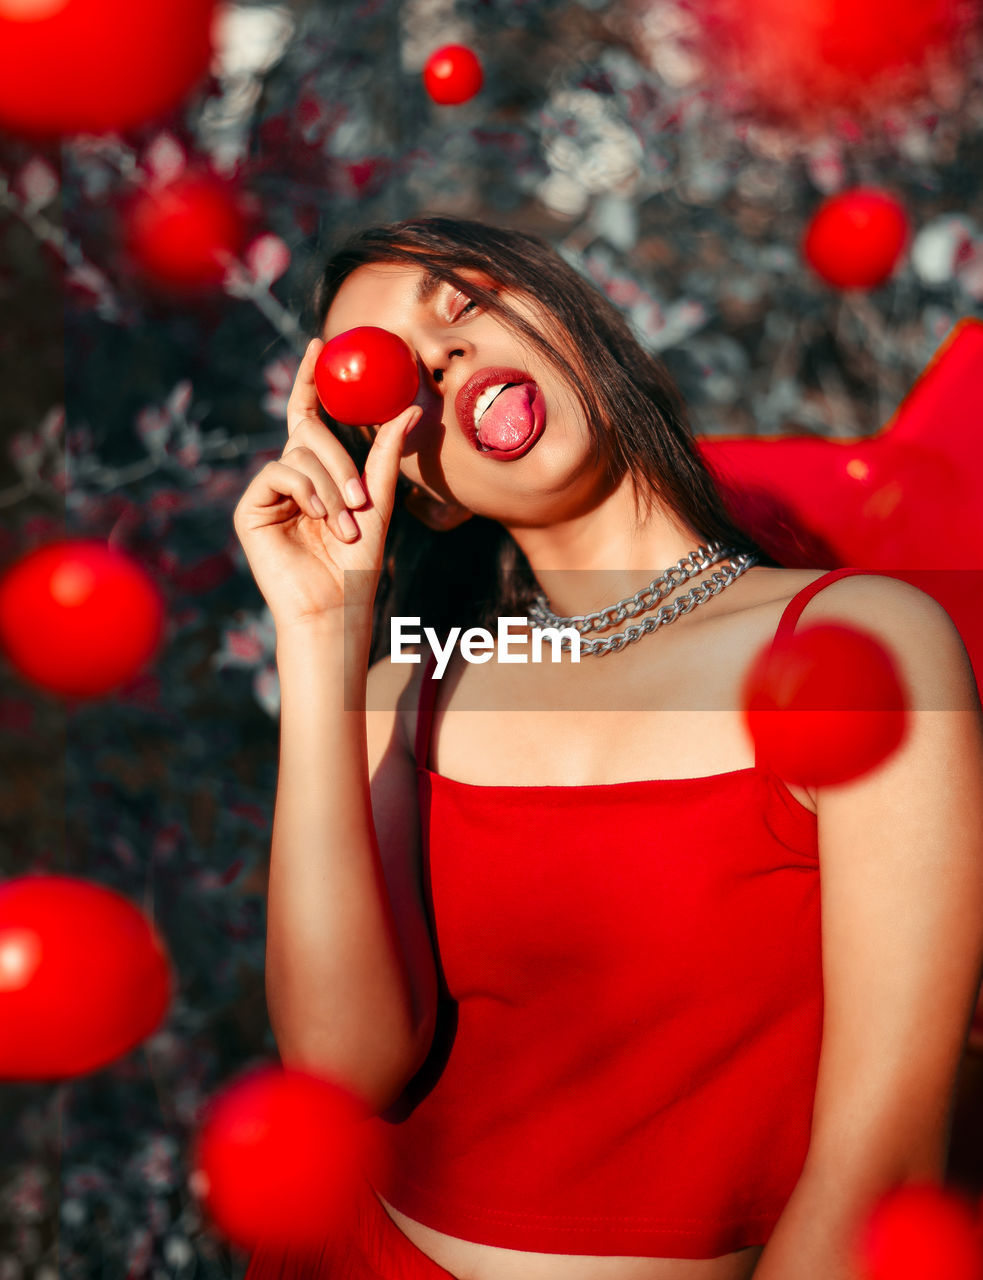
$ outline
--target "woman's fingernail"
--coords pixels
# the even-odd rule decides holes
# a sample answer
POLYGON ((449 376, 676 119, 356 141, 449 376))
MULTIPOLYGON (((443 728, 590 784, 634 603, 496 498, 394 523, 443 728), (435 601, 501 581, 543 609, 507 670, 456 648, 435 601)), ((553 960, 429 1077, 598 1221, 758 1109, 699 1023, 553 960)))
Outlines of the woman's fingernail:
POLYGON ((323 517, 327 514, 326 507, 315 493, 311 498, 311 505, 317 514, 323 517))
POLYGON ((356 478, 351 478, 347 483, 344 490, 347 503, 352 507, 357 507, 363 505, 365 501, 365 494, 361 483, 356 478))
POLYGON ((358 531, 357 525, 348 511, 342 511, 339 515, 338 520, 339 526, 343 535, 348 539, 357 535, 358 531))

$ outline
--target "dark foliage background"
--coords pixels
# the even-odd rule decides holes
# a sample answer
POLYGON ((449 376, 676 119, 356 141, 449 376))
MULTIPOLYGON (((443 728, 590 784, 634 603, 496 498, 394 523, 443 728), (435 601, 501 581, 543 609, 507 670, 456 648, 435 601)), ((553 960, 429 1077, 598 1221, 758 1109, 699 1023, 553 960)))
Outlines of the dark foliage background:
MULTIPOLYGON (((832 113, 792 126, 720 87, 692 51, 692 12, 683 0, 302 0, 226 4, 211 80, 176 112, 124 137, 79 138, 48 149, 0 135, 0 565, 60 534, 106 538, 137 556, 166 594, 167 639, 152 666, 112 697, 69 705, 0 667, 0 868, 4 877, 44 869, 80 874, 121 889, 149 912, 168 943, 179 981, 167 1022, 144 1045, 106 1070, 61 1084, 0 1087, 0 1277, 240 1277, 246 1260, 206 1227, 188 1181, 188 1144, 205 1098, 248 1063, 276 1055, 263 1000, 264 897, 276 767, 278 695, 270 621, 232 530, 232 512, 251 475, 283 449, 285 399, 304 339, 306 297, 324 246, 357 224, 435 211, 510 223, 543 234, 618 304, 679 379, 700 433, 869 435, 883 424, 959 316, 983 315, 983 61, 977 32, 953 67, 938 66, 925 92, 877 115, 832 113), (199 156, 239 181, 252 202, 253 252, 218 292, 189 305, 136 279, 120 246, 118 202, 148 175, 172 172, 199 156), (905 199, 917 234, 904 264, 888 284, 868 294, 837 294, 804 270, 797 248, 806 220, 824 195, 861 181, 889 186, 905 199), (476 47, 485 63, 486 90, 461 108, 435 108, 422 91, 418 70, 432 48, 455 38, 476 47)), ((983 1190, 980 1056, 966 1055, 953 1137, 952 1180, 983 1190)))

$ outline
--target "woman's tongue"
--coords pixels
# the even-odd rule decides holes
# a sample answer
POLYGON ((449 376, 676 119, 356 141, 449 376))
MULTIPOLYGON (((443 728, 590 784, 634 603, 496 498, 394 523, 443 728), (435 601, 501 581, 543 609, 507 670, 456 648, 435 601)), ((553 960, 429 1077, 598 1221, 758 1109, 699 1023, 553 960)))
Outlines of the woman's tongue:
POLYGON ((477 428, 477 437, 480 443, 488 448, 509 451, 517 449, 528 439, 535 425, 532 409, 533 387, 526 383, 507 387, 499 394, 480 419, 477 428))

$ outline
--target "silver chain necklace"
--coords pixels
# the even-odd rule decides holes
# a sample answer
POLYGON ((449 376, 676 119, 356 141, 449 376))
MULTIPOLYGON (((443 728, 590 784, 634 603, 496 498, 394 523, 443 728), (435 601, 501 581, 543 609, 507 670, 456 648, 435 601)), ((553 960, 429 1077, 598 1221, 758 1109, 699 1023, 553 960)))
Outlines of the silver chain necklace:
MULTIPOLYGON (((528 609, 528 617, 540 627, 573 628, 583 635, 607 629, 652 608, 682 582, 687 581, 710 566, 728 557, 730 562, 669 605, 661 607, 653 616, 610 637, 581 642, 580 655, 599 655, 618 650, 678 618, 721 591, 757 562, 759 556, 749 553, 734 554, 734 548, 725 548, 721 542, 711 542, 708 547, 702 544, 654 579, 643 589, 611 606, 589 614, 561 617, 552 612, 545 595, 538 595, 528 609)), ((561 642, 561 649, 569 651, 573 642, 565 637, 561 642)))

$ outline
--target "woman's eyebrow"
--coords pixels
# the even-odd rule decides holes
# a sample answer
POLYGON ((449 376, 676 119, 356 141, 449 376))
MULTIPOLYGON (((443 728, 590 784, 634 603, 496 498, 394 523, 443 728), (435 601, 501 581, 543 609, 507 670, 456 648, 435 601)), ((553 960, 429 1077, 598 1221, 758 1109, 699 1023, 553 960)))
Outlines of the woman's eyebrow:
POLYGON ((427 271, 418 283, 415 294, 415 302, 419 304, 426 304, 434 297, 444 283, 441 277, 431 271, 427 271))

